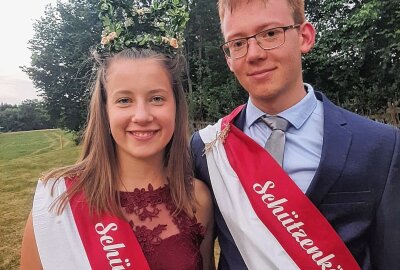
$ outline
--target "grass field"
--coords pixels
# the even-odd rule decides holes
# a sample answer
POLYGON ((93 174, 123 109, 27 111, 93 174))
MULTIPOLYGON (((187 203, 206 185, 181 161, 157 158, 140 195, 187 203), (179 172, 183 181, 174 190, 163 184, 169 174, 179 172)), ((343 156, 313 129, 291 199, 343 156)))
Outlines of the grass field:
POLYGON ((42 173, 52 168, 66 165, 74 163, 78 157, 79 148, 73 143, 71 134, 67 134, 59 130, 43 130, 39 131, 35 131, 8 133, 1 133, 0 136, 0 244, 0 270, 8 270, 19 269, 19 264, 20 248, 23 230, 26 219, 31 209, 33 196, 37 180, 42 173))

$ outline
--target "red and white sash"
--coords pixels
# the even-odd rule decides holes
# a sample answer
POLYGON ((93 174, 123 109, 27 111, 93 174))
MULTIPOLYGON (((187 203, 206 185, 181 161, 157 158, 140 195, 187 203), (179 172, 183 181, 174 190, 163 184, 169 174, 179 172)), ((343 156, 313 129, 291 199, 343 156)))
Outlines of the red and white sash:
POLYGON ((289 270, 293 269, 316 270, 356 270, 360 268, 343 242, 325 218, 269 154, 259 145, 232 124, 232 120, 241 111, 242 105, 213 126, 207 127, 199 132, 204 144, 211 182, 218 205, 237 246, 246 264, 249 269, 282 269, 289 270))
POLYGON ((73 197, 67 205, 61 215, 48 211, 55 198, 64 192, 72 184, 72 180, 66 179, 61 179, 55 183, 54 196, 50 196, 50 191, 54 182, 50 182, 45 186, 39 180, 35 195, 32 214, 33 218, 34 230, 40 258, 44 269, 59 269, 57 270, 84 269, 103 270, 107 269, 116 270, 128 269, 141 270, 146 270, 150 269, 138 242, 130 225, 124 220, 110 215, 94 216, 90 216, 88 204, 81 193, 73 197))

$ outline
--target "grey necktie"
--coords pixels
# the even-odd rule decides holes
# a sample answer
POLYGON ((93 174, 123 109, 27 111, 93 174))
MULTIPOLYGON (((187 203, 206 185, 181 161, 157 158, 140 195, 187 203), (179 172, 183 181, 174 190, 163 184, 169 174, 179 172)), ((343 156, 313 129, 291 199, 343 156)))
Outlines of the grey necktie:
POLYGON ((272 132, 266 143, 264 147, 274 158, 282 167, 283 156, 284 154, 285 136, 285 132, 290 124, 287 120, 278 116, 265 116, 261 118, 272 130, 272 132))

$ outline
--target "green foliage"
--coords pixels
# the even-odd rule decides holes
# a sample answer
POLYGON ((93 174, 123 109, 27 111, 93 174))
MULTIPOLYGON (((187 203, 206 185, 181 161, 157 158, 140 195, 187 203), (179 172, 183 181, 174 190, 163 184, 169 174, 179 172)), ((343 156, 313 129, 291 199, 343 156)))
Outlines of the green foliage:
POLYGON ((211 122, 214 122, 220 118, 230 113, 233 109, 239 105, 244 103, 247 98, 247 92, 243 90, 235 78, 231 77, 227 81, 220 85, 212 86, 211 82, 205 82, 204 85, 210 85, 211 87, 203 91, 199 91, 193 92, 192 96, 189 96, 190 101, 196 105, 196 111, 192 113, 197 116, 196 120, 203 120, 211 122))
POLYGON ((60 127, 77 131, 83 127, 86 119, 87 103, 89 92, 88 85, 92 71, 93 64, 90 60, 90 51, 99 41, 101 33, 101 26, 96 9, 98 0, 70 0, 66 2, 57 2, 56 6, 47 5, 44 15, 34 24, 34 35, 29 43, 32 54, 31 61, 31 67, 23 67, 25 71, 33 81, 36 88, 40 89, 52 122, 60 127))
POLYGON ((316 26, 319 33, 316 46, 311 54, 305 57, 305 78, 332 97, 339 103, 354 111, 364 114, 375 113, 387 105, 388 101, 399 99, 400 79, 400 5, 394 1, 367 0, 361 1, 327 0, 321 1, 309 0, 308 4, 309 18, 316 26))
POLYGON ((189 23, 186 33, 186 41, 185 45, 187 57, 189 63, 187 71, 189 94, 189 106, 192 118, 196 120, 210 121, 214 121, 227 113, 240 104, 245 103, 247 94, 238 84, 228 69, 224 55, 219 47, 223 40, 220 32, 219 19, 215 1, 205 0, 197 0, 192 3, 189 23))
POLYGON ((0 104, 0 132, 17 131, 22 131, 52 128, 53 126, 51 123, 43 102, 39 102, 38 100, 24 100, 21 105, 0 104))
POLYGON ((102 39, 100 44, 97 49, 102 52, 117 52, 129 47, 142 47, 149 48, 169 54, 175 54, 178 48, 182 47, 184 40, 184 32, 189 16, 188 7, 190 1, 174 0, 155 0, 151 1, 125 0, 99 0, 99 16, 103 25, 102 39))

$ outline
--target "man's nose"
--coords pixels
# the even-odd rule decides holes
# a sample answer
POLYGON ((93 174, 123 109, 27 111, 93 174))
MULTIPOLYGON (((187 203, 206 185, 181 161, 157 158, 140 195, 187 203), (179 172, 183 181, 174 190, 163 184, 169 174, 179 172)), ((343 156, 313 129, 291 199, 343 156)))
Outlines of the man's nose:
POLYGON ((250 61, 256 60, 260 58, 262 58, 266 56, 266 50, 263 49, 259 44, 255 37, 251 37, 247 42, 247 60, 250 61))

